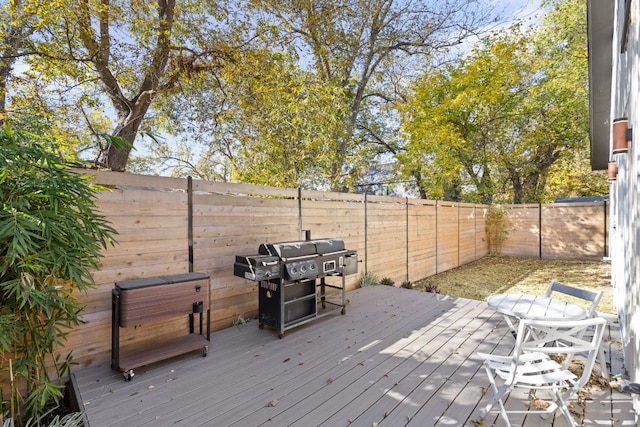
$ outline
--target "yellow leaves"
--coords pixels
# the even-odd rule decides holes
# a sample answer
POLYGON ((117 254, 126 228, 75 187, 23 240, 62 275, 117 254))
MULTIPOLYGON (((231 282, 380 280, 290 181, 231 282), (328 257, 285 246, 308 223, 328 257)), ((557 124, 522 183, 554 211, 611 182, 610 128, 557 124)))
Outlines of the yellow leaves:
POLYGON ((550 403, 542 399, 533 399, 526 404, 527 407, 533 410, 543 410, 547 409, 550 405, 550 403))

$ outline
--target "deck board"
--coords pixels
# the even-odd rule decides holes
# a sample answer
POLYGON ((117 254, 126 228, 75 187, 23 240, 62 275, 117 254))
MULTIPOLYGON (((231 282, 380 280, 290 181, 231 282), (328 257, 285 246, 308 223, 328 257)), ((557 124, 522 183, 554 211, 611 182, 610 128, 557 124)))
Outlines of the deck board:
MULTIPOLYGON (((89 427, 135 426, 328 426, 431 426, 471 425, 481 406, 490 398, 489 383, 476 352, 510 352, 514 341, 502 318, 483 302, 449 297, 384 286, 372 286, 347 293, 350 302, 345 315, 336 313, 287 331, 284 339, 278 339, 277 332, 269 329, 260 330, 255 321, 213 333, 208 358, 195 352, 137 369, 133 381, 127 382, 107 365, 89 367, 71 374, 74 388, 85 409, 89 427)), ((618 426, 635 425, 630 397, 607 389, 594 394, 594 400, 588 404, 585 426, 618 426)), ((607 355, 611 357, 611 373, 624 372, 615 327, 611 327, 612 338, 607 342, 607 355)), ((561 427, 567 424, 563 419, 542 421, 538 415, 523 416, 523 427, 548 426, 561 427)), ((527 399, 515 396, 508 399, 507 405, 524 405, 527 399)), ((485 418, 485 425, 504 425, 494 414, 485 418)))

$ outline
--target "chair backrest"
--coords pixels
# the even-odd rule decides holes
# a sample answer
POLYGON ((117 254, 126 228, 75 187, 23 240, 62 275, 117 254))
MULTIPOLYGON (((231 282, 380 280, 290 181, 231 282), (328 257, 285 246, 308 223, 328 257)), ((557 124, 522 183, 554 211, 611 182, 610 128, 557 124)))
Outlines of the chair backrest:
POLYGON ((599 302, 603 295, 603 291, 591 291, 563 284, 554 279, 553 278, 546 292, 545 296, 550 297, 557 297, 551 294, 562 294, 590 302, 589 308, 587 309, 589 318, 597 315, 596 309, 599 302))
POLYGON ((543 353, 549 355, 564 355, 566 359, 564 366, 568 366, 572 358, 578 353, 583 355, 584 369, 577 382, 578 387, 584 386, 588 381, 599 351, 607 321, 603 318, 596 317, 579 320, 547 320, 523 319, 519 323, 514 354, 516 365, 521 357, 526 357, 526 353, 543 353), (586 330, 591 332, 585 335, 586 330))

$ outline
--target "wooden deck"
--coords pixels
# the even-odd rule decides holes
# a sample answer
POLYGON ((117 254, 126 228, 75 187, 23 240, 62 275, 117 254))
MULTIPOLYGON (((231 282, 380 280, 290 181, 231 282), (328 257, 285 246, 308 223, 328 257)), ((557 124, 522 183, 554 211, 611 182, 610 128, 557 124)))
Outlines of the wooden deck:
MULTIPOLYGON (((510 352, 514 341, 501 317, 483 302, 455 298, 384 286, 372 286, 350 292, 346 315, 331 315, 291 330, 280 340, 272 329, 259 330, 256 320, 213 333, 208 357, 202 357, 196 352, 139 369, 131 382, 125 382, 121 374, 111 370, 108 364, 82 369, 71 376, 76 395, 86 411, 87 423, 90 427, 123 426, 275 426, 380 426, 471 426, 477 417, 478 409, 492 394, 483 392, 489 384, 476 352, 510 352)), ((592 391, 582 426, 630 426, 636 424, 630 396, 606 390, 592 391)), ((614 374, 623 372, 615 324, 606 345, 614 374)), ((563 418, 544 420, 533 414, 513 423, 524 427, 567 426, 563 418)), ((492 415, 485 419, 484 426, 504 425, 499 417, 492 415)), ((527 398, 512 396, 507 404, 524 407, 527 398)))

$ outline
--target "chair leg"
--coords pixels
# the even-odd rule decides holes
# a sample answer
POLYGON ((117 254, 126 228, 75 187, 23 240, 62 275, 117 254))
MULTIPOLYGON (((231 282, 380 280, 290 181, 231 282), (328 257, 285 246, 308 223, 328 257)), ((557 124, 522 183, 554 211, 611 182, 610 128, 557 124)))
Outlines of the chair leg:
POLYGON ((498 403, 500 407, 501 415, 505 423, 505 426, 507 427, 511 427, 510 421, 509 421, 507 412, 502 400, 502 397, 498 399, 498 403))
POLYGON ((516 323, 517 321, 512 317, 505 314, 504 313, 503 317, 509 328, 509 329, 515 339, 517 337, 517 333, 518 327, 516 323))
POLYGON ((481 411, 479 417, 482 420, 488 415, 497 402, 499 404, 501 416, 503 418, 506 427, 511 427, 510 421, 509 421, 505 406, 502 401, 502 398, 506 392, 500 393, 499 395, 497 391, 490 403, 487 404, 481 411))
POLYGON ((567 421, 569 426, 574 427, 579 427, 570 412, 567 406, 567 401, 572 392, 568 390, 564 393, 560 390, 557 389, 553 391, 555 403, 565 417, 567 421))
POLYGON ((573 427, 578 427, 578 426, 573 418, 573 417, 567 407, 563 401, 563 405, 559 405, 559 408, 567 420, 568 424, 573 427))
POLYGON ((506 409, 503 404, 502 399, 509 391, 509 387, 505 385, 498 387, 496 383, 491 371, 485 364, 485 368, 487 372, 494 394, 490 402, 481 410, 480 415, 480 419, 484 419, 489 413, 497 402, 499 404, 501 415, 507 427, 511 427, 507 414, 506 409))
POLYGON ((601 372, 601 376, 608 380, 609 380, 609 375, 607 366, 606 357, 603 346, 601 345, 598 351, 598 359, 600 366, 601 372))

